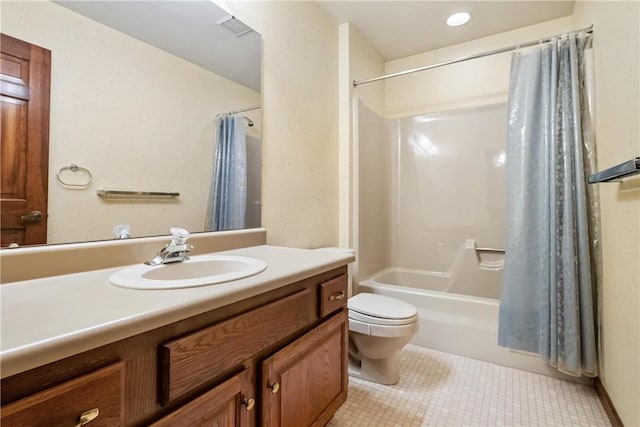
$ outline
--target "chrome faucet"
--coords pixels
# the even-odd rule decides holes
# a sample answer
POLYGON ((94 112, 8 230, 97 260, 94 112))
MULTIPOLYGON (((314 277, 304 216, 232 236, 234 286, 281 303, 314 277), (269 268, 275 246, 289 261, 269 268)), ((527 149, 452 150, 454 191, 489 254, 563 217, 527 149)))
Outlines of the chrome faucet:
POLYGON ((158 253, 155 257, 150 260, 145 262, 146 265, 152 265, 152 266, 177 262, 181 262, 189 259, 187 253, 194 247, 191 245, 186 243, 186 242, 190 235, 188 231, 182 228, 172 227, 170 230, 172 237, 171 241, 163 248, 158 253))

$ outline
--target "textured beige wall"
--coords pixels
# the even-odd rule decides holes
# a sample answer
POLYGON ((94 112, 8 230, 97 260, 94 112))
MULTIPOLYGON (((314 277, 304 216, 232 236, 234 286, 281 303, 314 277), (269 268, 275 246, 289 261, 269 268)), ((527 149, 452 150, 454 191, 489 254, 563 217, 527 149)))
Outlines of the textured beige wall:
MULTIPOLYGON (((403 117, 411 115, 503 102, 507 99, 511 53, 502 53, 387 80, 385 84, 386 118, 403 117)), ((571 17, 566 17, 530 26, 411 56, 387 62, 385 73, 392 73, 420 67, 520 43, 531 41, 539 38, 561 33, 571 28, 571 17)))
MULTIPOLYGON (((601 358, 602 366, 601 379, 625 426, 640 426, 640 177, 636 176, 619 183, 599 184, 602 221, 603 279, 601 285, 601 358)), ((640 6, 639 2, 577 1, 574 10, 573 18, 575 29, 594 24, 595 90, 595 117, 598 168, 603 169, 640 155, 640 6)))
MULTIPOLYGON (((350 80, 350 89, 353 80, 361 80, 379 76, 385 74, 385 63, 381 56, 375 49, 361 34, 354 25, 349 25, 349 37, 350 43, 349 48, 350 80)), ((362 100, 364 105, 379 115, 383 117, 385 109, 385 93, 384 88, 385 82, 378 82, 359 86, 352 89, 352 95, 362 100)))
MULTIPOLYGON (((356 249, 353 240, 352 228, 356 225, 353 221, 353 211, 356 207, 353 202, 353 191, 352 187, 353 165, 351 152, 352 148, 351 110, 350 67, 350 23, 343 23, 338 28, 339 47, 338 62, 338 190, 338 246, 356 249)), ((350 273, 353 274, 353 268, 350 273)))
POLYGON ((215 114, 260 103, 260 94, 197 66, 102 25, 50 2, 40 1, 2 1, 2 32, 52 50, 48 243, 69 242, 112 238, 112 226, 121 223, 131 224, 132 236, 165 234, 171 225, 179 225, 193 231, 202 231, 211 171, 215 121, 215 114), (148 202, 140 203, 106 202, 96 196, 96 189, 176 191, 182 193, 176 202, 148 202), (92 186, 82 191, 66 189, 57 184, 55 174, 59 167, 75 163, 90 169, 94 179, 92 186))
POLYGON ((337 26, 322 9, 312 2, 288 2, 266 1, 262 2, 226 1, 227 5, 237 17, 262 34, 263 42, 263 225, 268 231, 268 242, 272 244, 299 247, 335 246, 338 242, 338 33, 337 26))

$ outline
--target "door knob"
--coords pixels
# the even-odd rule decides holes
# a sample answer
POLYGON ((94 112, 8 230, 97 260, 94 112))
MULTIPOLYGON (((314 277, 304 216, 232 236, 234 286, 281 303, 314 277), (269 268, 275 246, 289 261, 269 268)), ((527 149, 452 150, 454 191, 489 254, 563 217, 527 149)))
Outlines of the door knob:
POLYGON ((40 222, 42 218, 42 214, 40 211, 34 210, 29 214, 21 215, 20 218, 22 221, 34 223, 40 222))

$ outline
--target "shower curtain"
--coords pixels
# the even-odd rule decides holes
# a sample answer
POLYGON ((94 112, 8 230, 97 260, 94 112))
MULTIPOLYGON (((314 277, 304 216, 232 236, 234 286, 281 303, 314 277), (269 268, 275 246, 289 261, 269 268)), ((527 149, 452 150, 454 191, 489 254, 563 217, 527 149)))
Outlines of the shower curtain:
POLYGON ((217 142, 214 157, 213 176, 206 222, 206 229, 212 231, 232 230, 245 228, 245 220, 247 193, 247 169, 246 140, 243 116, 227 116, 218 118, 217 123, 217 142))
POLYGON ((595 170, 593 142, 584 87, 584 54, 591 37, 584 33, 577 36, 573 34, 514 54, 511 68, 507 146, 507 240, 499 325, 499 344, 514 349, 537 353, 542 359, 562 372, 576 376, 596 376, 598 372, 596 346, 595 292, 599 251, 595 190, 588 188, 585 178, 595 170))

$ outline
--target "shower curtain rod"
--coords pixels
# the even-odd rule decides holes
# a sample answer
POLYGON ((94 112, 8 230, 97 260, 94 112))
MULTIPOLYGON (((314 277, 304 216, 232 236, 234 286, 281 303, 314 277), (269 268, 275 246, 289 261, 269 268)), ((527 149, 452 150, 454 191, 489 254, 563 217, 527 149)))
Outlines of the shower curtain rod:
POLYGON ((394 73, 377 77, 359 81, 353 80, 353 86, 354 88, 360 85, 388 79, 440 67, 470 60, 519 49, 550 41, 555 38, 561 37, 566 34, 572 34, 584 31, 591 33, 593 32, 593 25, 577 30, 533 41, 518 44, 493 50, 471 55, 422 67, 394 73))
POLYGON ((261 104, 241 109, 228 112, 215 114, 217 118, 218 117, 224 115, 230 115, 237 114, 262 108, 261 104))

